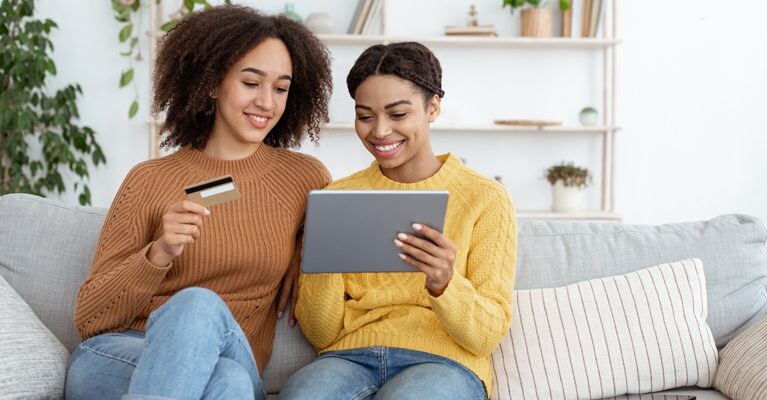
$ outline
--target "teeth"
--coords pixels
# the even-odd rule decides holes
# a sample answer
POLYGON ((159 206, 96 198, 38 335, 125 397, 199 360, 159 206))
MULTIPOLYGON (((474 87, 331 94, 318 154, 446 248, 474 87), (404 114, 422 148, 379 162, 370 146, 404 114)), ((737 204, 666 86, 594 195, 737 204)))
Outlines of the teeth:
POLYGON ((387 145, 382 145, 384 146, 378 145, 374 145, 374 146, 378 151, 383 152, 389 152, 394 150, 398 148, 403 142, 398 142, 387 145))
POLYGON ((267 118, 265 117, 261 117, 253 115, 249 115, 247 116, 257 122, 262 123, 267 121, 267 118))

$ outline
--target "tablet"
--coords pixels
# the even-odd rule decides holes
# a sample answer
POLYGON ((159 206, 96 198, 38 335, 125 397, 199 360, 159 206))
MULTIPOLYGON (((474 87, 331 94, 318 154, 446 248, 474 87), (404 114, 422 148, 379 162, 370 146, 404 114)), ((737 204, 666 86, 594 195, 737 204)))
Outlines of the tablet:
POLYGON ((405 263, 398 255, 400 251, 393 242, 398 232, 415 233, 411 225, 416 222, 429 226, 442 232, 448 200, 448 191, 360 191, 338 190, 314 190, 309 192, 305 225, 301 268, 304 273, 379 272, 418 272, 418 270, 405 263))

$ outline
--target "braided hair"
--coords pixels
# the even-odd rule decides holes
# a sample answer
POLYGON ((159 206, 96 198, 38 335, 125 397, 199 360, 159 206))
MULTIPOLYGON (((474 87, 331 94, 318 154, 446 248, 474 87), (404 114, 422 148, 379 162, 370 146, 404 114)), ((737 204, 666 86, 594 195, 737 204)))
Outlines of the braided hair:
POLYGON ((354 99, 357 88, 369 77, 375 75, 394 75, 409 82, 422 93, 425 102, 435 95, 441 98, 446 94, 441 87, 442 70, 439 61, 428 48, 418 42, 399 42, 386 45, 379 44, 369 47, 359 56, 347 77, 347 85, 350 95, 354 99))

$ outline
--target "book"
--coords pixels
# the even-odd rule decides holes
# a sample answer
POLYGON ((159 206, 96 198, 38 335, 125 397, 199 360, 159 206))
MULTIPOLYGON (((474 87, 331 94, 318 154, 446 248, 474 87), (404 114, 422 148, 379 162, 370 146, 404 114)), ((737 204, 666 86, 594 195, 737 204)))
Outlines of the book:
POLYGON ((494 25, 485 25, 483 26, 445 26, 444 34, 450 36, 456 35, 455 36, 463 35, 468 36, 497 36, 494 25))
POLYGON ((353 34, 354 32, 355 26, 363 7, 366 0, 358 0, 357 6, 353 15, 352 16, 347 32, 349 34, 353 34))
POLYGON ((353 33, 354 34, 361 34, 363 26, 367 18, 374 0, 365 0, 360 13, 355 23, 355 27, 353 33))
POLYGON ((380 24, 380 17, 383 0, 373 0, 373 3, 363 24, 361 34, 365 34, 368 35, 377 33, 381 33, 380 24))
POLYGON ((584 0, 583 3, 581 18, 581 34, 580 36, 584 38, 589 37, 590 26, 591 10, 591 6, 592 0, 584 0))
POLYGON ((602 14, 603 0, 591 0, 591 13, 589 27, 589 37, 596 37, 602 14))
POLYGON ((563 12, 562 17, 562 37, 572 37, 572 30, 573 12, 571 8, 563 12))

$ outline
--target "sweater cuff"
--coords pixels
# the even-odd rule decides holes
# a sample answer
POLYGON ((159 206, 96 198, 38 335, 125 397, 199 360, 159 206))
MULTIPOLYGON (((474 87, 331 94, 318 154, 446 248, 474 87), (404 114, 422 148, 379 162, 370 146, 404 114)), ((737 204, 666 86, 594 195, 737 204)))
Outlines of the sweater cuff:
POLYGON ((433 296, 427 292, 432 308, 439 314, 444 310, 451 310, 453 311, 464 308, 468 298, 472 299, 476 290, 470 281, 466 278, 454 272, 454 273, 444 292, 438 297, 433 296))

